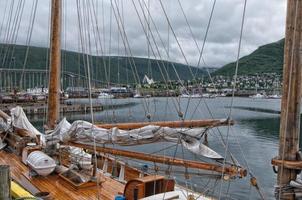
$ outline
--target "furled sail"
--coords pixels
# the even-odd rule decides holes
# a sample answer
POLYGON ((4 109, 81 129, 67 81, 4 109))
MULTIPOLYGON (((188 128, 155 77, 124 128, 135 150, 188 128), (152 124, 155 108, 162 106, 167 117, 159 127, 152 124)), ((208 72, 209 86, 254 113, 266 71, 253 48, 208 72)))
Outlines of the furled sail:
POLYGON ((11 119, 7 114, 0 110, 0 133, 2 132, 6 132, 10 127, 11 119))
POLYGON ((219 160, 224 158, 219 154, 210 148, 203 144, 198 140, 194 138, 190 138, 190 139, 184 141, 184 140, 181 141, 183 146, 190 151, 194 153, 200 155, 204 155, 202 156, 206 157, 219 160))
POLYGON ((7 131, 9 128, 8 124, 1 118, 0 119, 0 133, 3 132, 7 131))
MULTIPOLYGON (((167 142, 180 143, 188 150, 195 154, 214 159, 223 159, 223 157, 213 150, 201 143, 201 137, 208 128, 177 128, 163 127, 155 125, 148 125, 140 128, 129 130, 123 130, 116 127, 108 129, 98 127, 86 121, 80 120, 76 121, 71 124, 64 117, 51 134, 44 135, 44 142, 46 145, 55 144, 59 142, 66 143, 72 141, 72 142, 91 143, 95 138, 96 144, 117 144, 123 146, 129 146, 160 142, 167 142)), ((12 121, 12 125, 18 128, 27 130, 35 135, 39 135, 40 133, 29 121, 21 107, 16 107, 11 109, 12 121)))
POLYGON ((172 142, 176 143, 180 142, 184 147, 190 151, 195 154, 214 159, 222 159, 223 157, 213 150, 208 147, 204 145, 200 142, 200 137, 205 130, 205 128, 196 128, 192 129, 188 128, 175 128, 163 127, 152 125, 145 126, 141 128, 130 130, 122 130, 115 127, 110 129, 100 128, 86 121, 79 120, 74 122, 71 124, 64 118, 58 125, 52 134, 44 136, 48 144, 53 144, 59 142, 64 142, 66 143, 70 141, 76 142, 87 143, 92 143, 95 137, 96 143, 101 144, 117 144, 123 146, 129 146, 145 144, 157 142, 172 142))
POLYGON ((41 135, 41 134, 29 121, 27 117, 22 108, 23 107, 18 106, 16 107, 11 109, 11 118, 12 126, 15 128, 26 130, 34 136, 41 135))

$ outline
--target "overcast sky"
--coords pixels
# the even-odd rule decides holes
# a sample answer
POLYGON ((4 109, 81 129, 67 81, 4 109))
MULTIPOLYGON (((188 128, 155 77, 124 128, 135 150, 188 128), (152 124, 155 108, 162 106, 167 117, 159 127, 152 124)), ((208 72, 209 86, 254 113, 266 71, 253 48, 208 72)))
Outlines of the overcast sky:
MULTIPOLYGON (((201 49, 207 25, 214 0, 180 0, 194 36, 190 32, 178 0, 162 0, 167 15, 176 36, 176 40, 168 24, 159 0, 149 0, 149 7, 151 17, 149 17, 151 33, 146 29, 152 43, 149 56, 154 57, 151 48, 155 53, 157 58, 160 58, 152 39, 153 34, 159 50, 161 58, 183 63, 187 63, 176 41, 178 41, 190 65, 196 65, 199 57, 199 52, 194 42, 194 37, 201 49), (165 45, 164 47, 161 42, 161 38, 165 45), (153 19, 155 26, 151 23, 153 19), (158 29, 159 36, 155 30, 158 29)), ((125 55, 123 41, 117 26, 116 18, 123 19, 126 34, 131 52, 135 56, 148 57, 148 43, 144 32, 131 0, 113 0, 114 12, 109 0, 90 0, 89 6, 85 0, 79 0, 81 3, 80 8, 86 11, 81 19, 86 19, 85 25, 82 24, 82 39, 85 43, 86 51, 95 54, 125 55), (97 13, 97 24, 94 16, 87 21, 88 11, 97 13), (96 42, 95 35, 100 35, 100 42, 96 42), (117 5, 121 17, 118 16, 117 5), (91 40, 90 46, 88 40, 89 36, 91 40), (110 39, 110 26, 112 30, 110 39), (97 26, 99 31, 95 31, 97 26)), ((204 50, 203 56, 208 66, 219 67, 236 59, 244 0, 217 0, 204 50)), ((282 0, 248 0, 246 14, 241 55, 246 55, 255 50, 258 46, 279 40, 284 37, 285 23, 286 1, 282 0)), ((63 0, 63 19, 62 48, 75 51, 79 50, 80 39, 77 7, 76 0, 63 0)), ((49 12, 49 0, 38 0, 37 12, 30 44, 37 46, 48 46, 49 12)), ((18 5, 22 0, 0 0, 0 42, 14 42, 14 38, 7 39, 7 31, 10 6, 15 2, 13 16, 15 16, 18 5)), ((24 10, 16 40, 17 44, 25 44, 28 33, 32 5, 35 0, 25 0, 24 10)), ((139 15, 146 26, 146 20, 140 8, 139 0, 133 0, 139 11, 139 15)), ((18 32, 11 29, 10 34, 18 32)), ((146 7, 144 13, 148 15, 146 7)), ((131 54, 128 49, 127 55, 131 54)), ((140 0, 143 7, 143 0, 140 0)), ((144 0, 147 5, 148 0, 144 0)))

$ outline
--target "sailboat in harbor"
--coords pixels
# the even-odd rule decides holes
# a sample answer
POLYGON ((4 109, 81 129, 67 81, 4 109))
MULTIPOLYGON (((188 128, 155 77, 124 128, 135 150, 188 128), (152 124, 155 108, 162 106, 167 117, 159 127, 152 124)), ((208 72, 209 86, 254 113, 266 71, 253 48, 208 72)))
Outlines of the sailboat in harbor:
MULTIPOLYGON (((230 119, 211 119, 185 120, 183 113, 177 113, 182 120, 176 121, 156 121, 124 123, 100 124, 94 123, 93 112, 91 122, 80 120, 70 123, 64 118, 60 120, 59 116, 61 47, 60 41, 61 23, 61 0, 51 0, 51 33, 49 94, 48 103, 47 122, 44 133, 40 133, 28 120, 21 107, 12 108, 10 115, 0 112, 1 141, 7 143, 8 150, 0 150, 0 164, 9 166, 13 181, 12 185, 17 184, 22 188, 14 191, 15 198, 22 198, 21 190, 32 198, 52 199, 119 199, 136 200, 175 199, 190 200, 213 199, 204 192, 194 191, 192 187, 179 185, 171 176, 174 167, 182 168, 186 180, 190 180, 192 170, 196 170, 204 176, 211 176, 222 181, 230 181, 237 178, 243 178, 252 173, 241 166, 231 154, 231 162, 203 143, 206 139, 208 130, 216 127, 233 125, 234 121, 230 119), (106 146, 110 144, 125 146, 144 145, 163 141, 180 145, 187 151, 198 157, 206 157, 208 161, 194 160, 159 154, 151 154, 106 146), (131 165, 131 159, 139 160, 145 163, 140 169, 131 165), (149 169, 151 165, 153 169, 153 173, 149 169), (161 169, 164 173, 160 174, 161 169)), ((301 81, 301 56, 299 52, 302 43, 301 30, 301 16, 302 4, 300 0, 289 0, 287 27, 295 27, 287 29, 286 42, 284 82, 282 105, 280 148, 279 157, 272 160, 273 165, 278 166, 278 187, 276 192, 280 196, 285 195, 291 199, 295 198, 293 185, 288 191, 290 182, 296 179, 297 168, 302 165, 297 160, 300 116, 301 84, 295 84, 301 81)), ((10 180, 6 182, 5 176, 1 176, 0 184, 9 186, 2 193, 4 198, 10 198, 10 180)), ((256 178, 251 175, 251 184, 259 189, 256 178)), ((4 166, 0 168, 1 174, 7 171, 8 167, 4 166)))
POLYGON ((249 98, 258 99, 262 99, 266 98, 266 95, 262 93, 258 92, 259 83, 259 79, 257 74, 257 76, 255 86, 255 94, 250 96, 249 97, 249 98))
POLYGON ((282 97, 282 96, 276 89, 278 85, 276 82, 273 82, 273 93, 267 96, 268 99, 281 99, 282 97))
MULTIPOLYGON (((179 186, 170 175, 173 166, 182 167, 188 180, 190 179, 189 168, 208 172, 208 176, 215 176, 227 179, 242 178, 247 175, 247 171, 238 164, 225 162, 223 157, 207 146, 201 143, 201 139, 210 128, 233 125, 233 121, 229 119, 212 119, 169 121, 103 124, 94 124, 93 115, 91 108, 92 123, 80 120, 76 121, 71 124, 64 118, 60 121, 59 114, 60 99, 61 31, 62 2, 58 0, 51 0, 50 70, 48 94, 48 104, 47 121, 43 134, 30 123, 21 107, 12 108, 10 115, 1 112, 1 130, 1 140, 7 143, 8 151, 0 151, 0 164, 9 166, 14 184, 18 184, 21 189, 13 189, 14 198, 22 198, 25 191, 34 197, 45 199, 123 199, 210 199, 203 194, 186 187, 179 186), (183 146, 183 148, 197 156, 203 156, 216 162, 211 163, 191 160, 163 155, 149 154, 114 148, 107 147, 106 144, 113 144, 121 146, 128 146, 149 144, 156 142, 168 142, 183 146), (141 169, 133 167, 127 162, 119 158, 134 159, 153 164, 155 173, 148 170, 148 166, 141 169), (159 174, 158 170, 163 166, 167 166, 165 174, 159 174)), ((3 193, 3 198, 9 198, 10 186, 3 193)), ((91 91, 89 97, 91 105, 91 91)))

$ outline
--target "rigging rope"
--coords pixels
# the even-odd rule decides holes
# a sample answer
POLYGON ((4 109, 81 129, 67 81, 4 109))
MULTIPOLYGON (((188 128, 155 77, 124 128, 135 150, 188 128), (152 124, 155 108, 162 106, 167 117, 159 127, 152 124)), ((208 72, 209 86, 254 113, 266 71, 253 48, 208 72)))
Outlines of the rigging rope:
POLYGON ((26 42, 27 50, 26 48, 25 58, 23 64, 22 71, 19 83, 20 90, 22 87, 22 86, 24 75, 25 69, 27 64, 28 58, 30 47, 30 45, 29 47, 31 41, 33 30, 34 25, 36 17, 37 6, 38 4, 38 0, 37 0, 33 2, 31 15, 30 20, 28 32, 26 42))
MULTIPOLYGON (((91 38, 89 28, 90 26, 89 9, 87 8, 90 4, 86 1, 87 6, 83 5, 83 15, 81 16, 85 17, 86 15, 86 23, 82 24, 84 25, 83 27, 81 23, 80 8, 80 4, 79 0, 77 0, 78 16, 79 25, 81 42, 83 53, 86 53, 86 62, 87 72, 89 93, 89 97, 90 115, 92 124, 91 129, 92 133, 94 133, 93 129, 94 127, 94 118, 92 100, 91 89, 91 83, 90 64, 90 60, 89 56, 91 53, 91 38), (83 29, 84 28, 89 31, 87 31, 87 35, 84 34, 83 29), (86 45, 88 45, 88 49, 85 49, 86 45)), ((94 161, 96 173, 97 191, 97 198, 100 199, 100 195, 99 186, 100 185, 99 180, 97 169, 97 160, 96 143, 95 134, 93 134, 93 139, 94 157, 94 161)))
POLYGON ((164 14, 170 28, 173 36, 174 36, 175 40, 176 41, 179 48, 187 66, 193 78, 195 78, 191 68, 183 50, 182 46, 181 46, 179 41, 173 28, 166 12, 163 5, 162 0, 159 0, 159 2, 164 14))
MULTIPOLYGON (((11 3, 10 8, 8 14, 8 18, 5 29, 4 34, 4 38, 2 39, 4 39, 3 43, 7 45, 4 45, 1 49, 1 57, 2 57, 5 55, 4 52, 5 54, 5 48, 9 47, 8 46, 9 41, 9 37, 11 26, 12 25, 11 21, 13 17, 14 11, 14 6, 15 0, 12 0, 11 3), (2 54, 3 51, 3 56, 2 54)), ((2 58, 2 62, 5 60, 2 58)))
POLYGON ((2 35, 3 31, 4 21, 6 21, 6 16, 8 4, 8 1, 5 1, 5 4, 4 9, 5 7, 4 12, 2 18, 2 20, 0 28, 0 41, 2 39, 2 35))
MULTIPOLYGON (((163 58, 161 55, 160 51, 156 42, 155 36, 154 36, 152 31, 151 30, 150 25, 149 23, 148 29, 150 33, 152 39, 155 45, 158 55, 163 67, 168 79, 168 80, 165 79, 161 68, 156 58, 156 55, 151 44, 150 39, 148 40, 150 48, 155 58, 161 74, 166 84, 166 86, 171 86, 172 88, 172 83, 171 83, 169 75, 165 66, 165 62, 163 62, 163 58)), ((145 2, 143 0, 144 6, 148 12, 148 16, 150 16, 150 19, 153 26, 160 40, 164 50, 167 55, 169 55, 166 48, 161 36, 160 35, 157 26, 156 26, 148 8, 145 2)), ((171 98, 177 113, 181 113, 180 109, 179 108, 179 100, 178 102, 177 98, 171 98), (176 104, 175 102, 176 100, 176 104)), ((169 63, 171 64, 176 75, 181 85, 183 85, 178 73, 173 63, 169 63)), ((147 18, 144 12, 144 9, 140 1, 138 1, 140 7, 142 11, 144 19, 147 20, 147 18)), ((141 23, 141 21, 142 21, 140 16, 138 13, 137 9, 135 9, 139 18, 141 23)), ((134 7, 135 8, 136 8, 136 6, 134 2, 132 0, 134 7)), ((146 33, 146 31, 142 25, 145 35, 146 33)))
MULTIPOLYGON (((197 70, 200 66, 200 64, 201 60, 202 60, 205 67, 207 67, 206 70, 210 80, 214 87, 215 92, 216 91, 216 87, 213 80, 206 63, 203 57, 203 54, 205 46, 207 39, 208 34, 212 20, 216 4, 216 0, 214 0, 212 6, 206 29, 206 30, 203 41, 202 47, 201 50, 194 35, 191 27, 189 23, 180 0, 178 0, 181 10, 185 19, 191 35, 193 39, 199 53, 198 64, 197 62, 195 73, 193 79, 194 80, 197 75, 197 70)), ((194 110, 194 113, 197 109, 197 107, 201 100, 203 99, 204 103, 205 103, 207 108, 208 108, 207 102, 202 98, 200 98, 199 101, 194 110)), ((201 84, 198 85, 198 90, 201 95, 202 93, 202 91, 201 84)), ((190 97, 187 103, 188 104, 190 103, 191 97, 190 97)), ((187 111, 187 110, 186 110, 185 115, 186 117, 187 111)))
MULTIPOLYGON (((178 102, 178 106, 180 107, 180 102, 178 102)), ((155 27, 156 29, 156 25, 154 25, 155 27)), ((152 16, 151 19, 152 21, 152 16)))
MULTIPOLYGON (((7 48, 9 40, 8 37, 10 31, 12 16, 13 18, 14 6, 15 0, 12 0, 10 6, 9 10, 8 15, 7 23, 5 25, 5 29, 3 37, 3 43, 6 44, 1 47, 0 56, 3 57, 5 52, 5 48, 7 48)), ((2 64, 4 60, 2 57, 2 64)))
MULTIPOLYGON (((47 47, 49 47, 49 48, 46 49, 46 53, 45 66, 45 71, 46 73, 44 82, 44 86, 48 85, 48 81, 50 78, 49 67, 50 47, 50 40, 47 40, 47 47), (47 77, 49 78, 46 78, 47 77)), ((50 12, 52 2, 50 0, 49 3, 48 17, 47 22, 47 38, 50 38, 50 34, 51 14, 51 10, 50 12)), ((43 124, 46 124, 46 119, 48 115, 48 110, 45 105, 44 109, 43 124)))
MULTIPOLYGON (((8 31, 7 35, 7 39, 6 43, 8 44, 7 47, 6 51, 3 56, 3 59, 2 66, 5 66, 6 59, 9 58, 10 58, 8 66, 10 68, 11 61, 13 56, 17 38, 23 14, 25 1, 19 0, 18 4, 16 8, 14 18, 12 23, 13 23, 12 29, 8 31), (13 48, 12 49, 12 50, 9 49, 13 48), (9 55, 11 54, 11 56, 9 55), (10 52, 11 50, 11 53, 10 52)), ((11 88, 11 83, 9 83, 10 85, 11 88)))
MULTIPOLYGON (((243 33, 245 19, 246 11, 247 0, 244 0, 244 4, 243 9, 242 18, 240 30, 240 34, 238 48, 237 54, 236 65, 235 69, 233 86, 232 93, 231 103, 229 113, 229 119, 232 115, 233 105, 237 81, 238 70, 239 66, 239 62, 241 50, 241 45, 243 33)), ((225 158, 223 162, 223 169, 225 169, 227 152, 229 147, 229 143, 228 139, 230 130, 230 122, 229 122, 227 131, 226 140, 226 149, 224 155, 225 158)), ((221 197, 222 189, 223 177, 223 173, 222 176, 220 183, 219 198, 220 199, 221 197)))
MULTIPOLYGON (((138 72, 136 64, 133 58, 133 55, 128 38, 126 34, 124 24, 119 22, 122 22, 121 17, 120 11, 119 11, 116 0, 114 0, 114 3, 116 8, 115 10, 112 1, 113 0, 111 0, 111 4, 113 9, 113 13, 115 17, 116 21, 118 25, 118 29, 121 35, 122 41, 124 45, 125 49, 129 53, 130 57, 126 57, 129 61, 132 71, 134 79, 137 84, 141 85, 141 83, 138 72)), ((143 98, 142 103, 145 113, 147 113, 146 101, 143 98)))
MULTIPOLYGON (((165 45, 163 41, 155 24, 148 8, 147 9, 147 5, 143 2, 144 3, 144 7, 146 7, 149 15, 150 15, 150 17, 152 24, 153 25, 160 40, 163 46, 163 49, 168 56, 169 54, 169 53, 165 47, 165 45)), ((171 63, 174 71, 175 71, 176 74, 181 85, 185 90, 187 88, 183 85, 182 80, 181 80, 173 63, 171 63)), ((178 100, 177 103, 178 107, 178 111, 177 112, 183 116, 182 112, 180 110, 180 100, 178 100)), ((151 35, 154 39, 154 37, 151 31, 151 35)), ((193 80, 194 79, 194 75, 192 73, 191 75, 193 76, 193 80)), ((189 67, 189 65, 187 62, 187 66, 189 67)), ((140 0, 139 2, 139 3, 141 7, 140 0)), ((144 16, 145 18, 146 20, 146 16, 144 16)), ((178 40, 177 37, 176 40, 178 40)), ((162 60, 162 58, 159 59, 162 60)), ((141 9, 143 10, 142 7, 141 9)), ((174 37, 176 36, 175 34, 174 37)), ((143 13, 144 15, 144 12, 143 13)), ((172 29, 172 26, 171 27, 172 29)), ((155 39, 154 40, 155 42, 155 39)))

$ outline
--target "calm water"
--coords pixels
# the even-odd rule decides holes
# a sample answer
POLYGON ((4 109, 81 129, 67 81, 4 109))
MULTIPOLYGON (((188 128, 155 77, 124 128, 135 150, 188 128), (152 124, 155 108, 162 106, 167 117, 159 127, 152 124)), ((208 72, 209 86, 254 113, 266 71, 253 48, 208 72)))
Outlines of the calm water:
MULTIPOLYGON (((273 194, 276 177, 270 164, 271 158, 277 155, 277 151, 279 126, 279 113, 274 111, 280 111, 280 100, 268 99, 235 98, 233 104, 232 117, 237 123, 229 130, 229 148, 238 161, 245 167, 247 166, 257 178, 260 186, 267 199, 273 199, 273 194)), ((188 103, 188 99, 182 99, 178 102, 170 98, 151 98, 149 99, 128 99, 102 100, 101 102, 106 105, 108 109, 102 112, 94 113, 94 120, 100 122, 116 122, 139 121, 148 121, 147 117, 148 113, 152 116, 151 120, 177 120, 179 110, 189 119, 212 118, 226 118, 230 110, 231 98, 203 99, 205 100, 193 99, 188 103), (114 105, 126 105, 110 109, 114 105)), ((255 189, 249 186, 249 177, 242 179, 238 179, 223 183, 222 195, 226 198, 228 192, 230 199, 260 199, 255 189)), ((181 174, 185 169, 177 168, 171 170, 176 172, 170 176, 176 177, 177 182, 202 191, 204 187, 209 188, 209 193, 218 196, 219 194, 221 180, 216 181, 205 176, 199 176, 193 175, 187 182, 181 174)), ((209 132, 209 146, 218 152, 223 156, 225 151, 219 139, 219 133, 217 129, 214 129, 209 132)), ((129 149, 151 153, 172 145, 165 143, 154 144, 132 147, 129 149)), ((200 159, 186 151, 182 151, 181 147, 177 147, 177 156, 192 159, 200 159)), ((69 121, 80 119, 90 120, 90 114, 84 114, 70 115, 66 116, 69 121)), ((228 131, 227 127, 218 128, 225 139, 228 131)), ((162 153, 168 155, 174 155, 176 148, 171 148, 162 153)), ((36 124, 42 124, 44 119, 40 117, 32 117, 36 124)), ((130 162, 138 167, 144 163, 130 162)), ((88 103, 88 100, 75 100, 82 103, 88 103)), ((100 102, 100 100, 94 100, 94 102, 100 102)), ((152 162, 149 166, 153 166, 152 162)))

